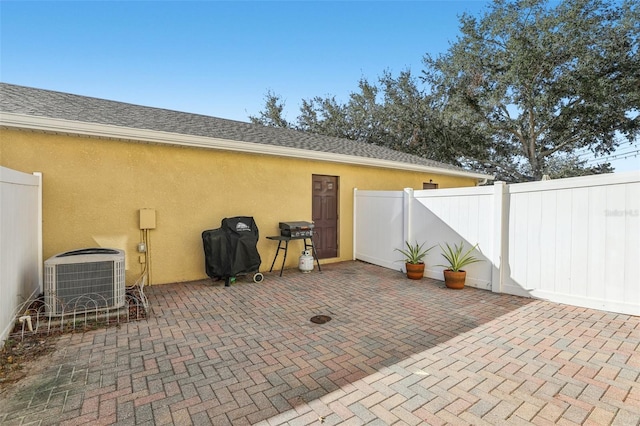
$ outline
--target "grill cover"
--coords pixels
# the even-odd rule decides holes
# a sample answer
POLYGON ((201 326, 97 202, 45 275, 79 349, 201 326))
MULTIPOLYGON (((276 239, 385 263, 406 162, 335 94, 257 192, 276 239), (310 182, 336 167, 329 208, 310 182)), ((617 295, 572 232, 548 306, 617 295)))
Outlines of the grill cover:
POLYGON ((226 233, 220 228, 217 229, 207 230, 202 233, 205 257, 205 266, 206 274, 211 278, 223 279, 231 276, 231 263, 229 253, 227 237, 226 233))
POLYGON ((221 228, 203 231, 202 235, 205 257, 205 267, 207 275, 212 278, 224 279, 258 271, 261 263, 261 259, 256 247, 259 237, 259 232, 253 217, 240 216, 222 219, 221 228))

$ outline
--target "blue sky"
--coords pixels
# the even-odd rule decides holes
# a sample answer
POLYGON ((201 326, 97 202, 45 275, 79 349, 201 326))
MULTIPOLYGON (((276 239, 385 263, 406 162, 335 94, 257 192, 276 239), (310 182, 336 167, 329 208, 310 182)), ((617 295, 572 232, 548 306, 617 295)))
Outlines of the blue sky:
MULTIPOLYGON (((407 68, 419 76, 424 55, 444 53, 456 39, 462 12, 477 15, 486 9, 487 1, 289 1, 285 2, 159 1, 82 1, 70 2, 0 1, 0 79, 4 82, 245 121, 263 109, 265 93, 272 91, 286 101, 286 119, 295 120, 302 99, 331 95, 344 102, 363 76, 373 82, 387 69, 394 75, 407 68)), ((640 157, 636 157, 631 169, 640 169, 640 157)))

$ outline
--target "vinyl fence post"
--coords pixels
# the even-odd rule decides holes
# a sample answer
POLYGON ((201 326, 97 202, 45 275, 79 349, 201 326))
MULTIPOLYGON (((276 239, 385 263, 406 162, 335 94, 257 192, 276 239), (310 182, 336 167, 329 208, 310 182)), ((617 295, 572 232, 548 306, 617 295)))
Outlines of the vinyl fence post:
POLYGON ((352 256, 352 260, 356 260, 357 246, 357 193, 358 189, 354 187, 353 194, 353 222, 352 227, 353 239, 352 246, 353 244, 352 256))
POLYGON ((494 237, 493 246, 494 246, 492 263, 491 288, 492 292, 496 292, 501 293, 504 282, 504 276, 508 253, 508 229, 505 229, 507 211, 506 213, 507 204, 505 202, 505 197, 508 196, 507 191, 507 185, 501 181, 494 182, 493 219, 493 233, 494 237))
POLYGON ((404 188, 403 195, 403 246, 405 242, 410 242, 412 239, 412 228, 411 224, 412 218, 412 206, 413 202, 414 194, 413 188, 404 188))
POLYGON ((43 176, 41 172, 35 172, 32 174, 38 178, 38 188, 37 225, 38 263, 38 284, 40 293, 44 291, 43 282, 43 243, 43 176))

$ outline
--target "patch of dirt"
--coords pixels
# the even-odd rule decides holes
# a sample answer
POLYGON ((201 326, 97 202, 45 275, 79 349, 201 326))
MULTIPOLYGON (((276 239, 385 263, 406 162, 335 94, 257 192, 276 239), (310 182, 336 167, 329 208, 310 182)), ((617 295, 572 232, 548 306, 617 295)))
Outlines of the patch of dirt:
POLYGON ((57 340, 60 334, 39 335, 35 334, 25 335, 23 339, 20 335, 11 337, 6 340, 4 346, 0 351, 0 394, 12 384, 16 383, 26 376, 29 370, 28 365, 43 356, 52 353, 55 349, 57 340))
MULTIPOLYGON (((147 315, 146 309, 141 304, 139 294, 135 293, 127 293, 128 315, 118 316, 119 320, 115 317, 109 318, 109 322, 88 315, 89 321, 79 325, 69 322, 63 330, 51 330, 47 333, 36 333, 26 332, 22 335, 22 325, 17 324, 5 342, 4 346, 0 349, 0 395, 11 386, 27 376, 33 369, 29 367, 40 358, 55 351, 58 338, 65 333, 81 333, 99 328, 112 327, 120 327, 120 321, 127 322, 145 319, 147 315)), ((44 313, 44 305, 42 297, 32 302, 24 314, 44 313)), ((33 323, 37 322, 34 317, 33 323)))

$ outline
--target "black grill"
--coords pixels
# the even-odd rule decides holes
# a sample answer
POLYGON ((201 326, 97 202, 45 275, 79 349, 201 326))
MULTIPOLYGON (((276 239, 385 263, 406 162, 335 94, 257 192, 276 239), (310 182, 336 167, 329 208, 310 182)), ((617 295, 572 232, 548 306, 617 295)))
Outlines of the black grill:
POLYGON ((314 225, 312 222, 298 221, 294 221, 292 222, 280 222, 279 225, 281 236, 287 237, 298 238, 307 237, 311 238, 313 235, 313 231, 314 225))

